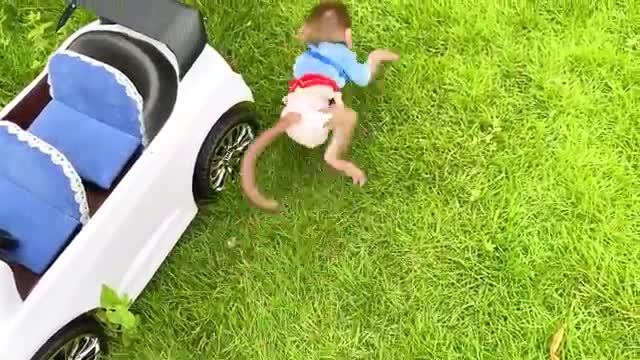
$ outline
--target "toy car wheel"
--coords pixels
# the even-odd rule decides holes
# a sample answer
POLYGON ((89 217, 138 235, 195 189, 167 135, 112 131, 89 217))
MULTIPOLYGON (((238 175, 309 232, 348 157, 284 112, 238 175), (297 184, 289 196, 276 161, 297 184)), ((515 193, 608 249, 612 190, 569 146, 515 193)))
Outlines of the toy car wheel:
POLYGON ((238 171, 242 156, 249 145, 255 138, 258 128, 257 116, 254 111, 246 108, 240 108, 231 111, 218 120, 209 133, 198 155, 194 176, 194 194, 197 201, 211 199, 217 194, 224 190, 226 185, 238 171))
POLYGON ((101 326, 93 319, 88 318, 73 322, 68 325, 57 333, 42 346, 32 360, 95 360, 103 358, 107 351, 107 338, 101 326))

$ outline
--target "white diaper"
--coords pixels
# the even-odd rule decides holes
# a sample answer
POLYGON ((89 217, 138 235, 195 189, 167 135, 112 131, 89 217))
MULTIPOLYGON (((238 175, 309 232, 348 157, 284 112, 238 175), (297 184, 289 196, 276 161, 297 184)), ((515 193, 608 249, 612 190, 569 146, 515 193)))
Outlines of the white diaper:
POLYGON ((327 109, 330 96, 327 97, 326 90, 313 88, 298 88, 283 99, 286 105, 282 112, 281 117, 289 113, 299 113, 301 116, 301 121, 288 128, 286 132, 289 137, 298 143, 309 148, 314 148, 325 143, 328 138, 330 129, 325 128, 325 124, 332 118, 331 114, 319 110, 327 109))

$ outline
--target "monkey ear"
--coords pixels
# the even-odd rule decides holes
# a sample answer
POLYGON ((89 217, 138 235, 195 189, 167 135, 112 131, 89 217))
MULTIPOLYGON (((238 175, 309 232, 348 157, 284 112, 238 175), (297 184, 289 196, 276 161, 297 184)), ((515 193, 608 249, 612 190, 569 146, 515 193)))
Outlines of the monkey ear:
POLYGON ((345 31, 345 42, 348 48, 351 49, 353 45, 352 36, 352 32, 350 28, 347 28, 345 31))

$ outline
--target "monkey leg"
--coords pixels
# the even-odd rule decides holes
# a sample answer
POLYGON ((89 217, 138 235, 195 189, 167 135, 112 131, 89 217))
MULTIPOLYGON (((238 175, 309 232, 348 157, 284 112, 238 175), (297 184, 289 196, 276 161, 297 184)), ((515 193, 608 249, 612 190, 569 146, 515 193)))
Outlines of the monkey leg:
POLYGON ((324 155, 325 161, 335 169, 343 173, 347 176, 351 177, 354 183, 362 186, 366 181, 365 173, 357 166, 353 162, 342 159, 349 150, 352 138, 357 122, 357 114, 354 110, 344 107, 335 107, 330 110, 332 118, 328 124, 328 126, 333 132, 331 140, 324 155))

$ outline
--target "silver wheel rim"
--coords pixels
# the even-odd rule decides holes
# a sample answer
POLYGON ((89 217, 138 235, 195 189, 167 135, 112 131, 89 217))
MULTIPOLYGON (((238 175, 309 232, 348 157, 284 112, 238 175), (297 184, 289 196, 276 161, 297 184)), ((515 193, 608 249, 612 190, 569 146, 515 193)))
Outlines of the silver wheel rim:
POLYGON ((82 335, 71 339, 59 349, 47 358, 47 360, 97 360, 101 354, 100 341, 98 337, 91 335, 82 335))
POLYGON ((211 189, 215 192, 220 192, 224 190, 228 178, 232 175, 239 165, 241 160, 242 155, 251 142, 253 141, 255 136, 253 130, 249 124, 245 123, 241 123, 236 125, 228 131, 215 149, 213 150, 210 162, 209 182, 211 189))

